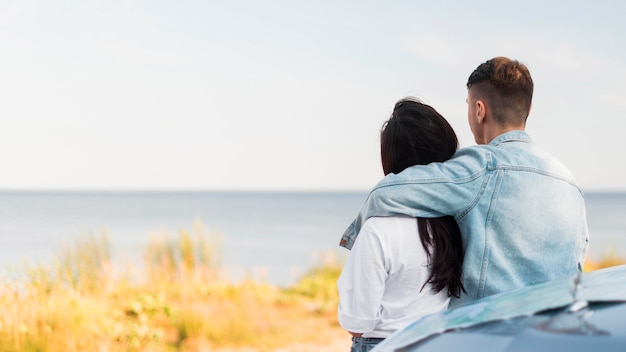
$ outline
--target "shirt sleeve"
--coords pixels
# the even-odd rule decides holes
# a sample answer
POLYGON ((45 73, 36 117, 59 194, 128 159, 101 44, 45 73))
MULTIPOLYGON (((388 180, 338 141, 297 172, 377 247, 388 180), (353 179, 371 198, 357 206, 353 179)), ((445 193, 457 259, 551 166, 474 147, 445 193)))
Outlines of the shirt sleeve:
POLYGON ((384 255, 384 248, 372 225, 372 221, 366 221, 347 259, 338 281, 338 288, 340 301, 338 309, 338 319, 341 326, 346 330, 351 332, 364 333, 371 331, 375 328, 380 318, 380 310, 386 279, 388 275, 384 255))
POLYGON ((484 187, 484 183, 488 181, 486 174, 490 168, 490 154, 484 149, 477 147, 472 148, 468 147, 458 151, 452 159, 442 163, 433 163, 426 165, 416 165, 408 168, 398 174, 389 174, 378 183, 370 193, 356 218, 345 231, 340 242, 340 246, 351 249, 360 231, 362 225, 369 218, 375 216, 388 216, 403 215, 413 217, 425 217, 429 218, 450 215, 458 219, 470 210, 474 205, 484 187))

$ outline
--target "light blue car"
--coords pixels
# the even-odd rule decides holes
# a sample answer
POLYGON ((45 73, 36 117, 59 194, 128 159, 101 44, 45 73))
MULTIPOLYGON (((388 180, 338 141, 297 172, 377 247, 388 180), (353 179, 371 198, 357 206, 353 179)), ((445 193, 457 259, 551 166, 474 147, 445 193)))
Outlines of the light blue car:
POLYGON ((461 307, 423 317, 381 342, 372 352, 398 351, 403 352, 458 351, 548 351, 552 352, 569 351, 591 351, 598 352, 613 351, 626 352, 626 264, 585 273, 570 279, 556 280, 487 297, 461 307))

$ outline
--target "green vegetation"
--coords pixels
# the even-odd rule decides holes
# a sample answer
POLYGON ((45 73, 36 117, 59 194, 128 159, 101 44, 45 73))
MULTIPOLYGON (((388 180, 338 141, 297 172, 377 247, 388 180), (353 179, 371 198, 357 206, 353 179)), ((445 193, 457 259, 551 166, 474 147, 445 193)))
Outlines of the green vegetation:
MULTIPOLYGON (((144 251, 144 269, 136 273, 131 265, 121 268, 112 265, 107 234, 86 238, 64 249, 52 268, 41 266, 27 267, 25 282, 0 284, 0 351, 216 351, 240 348, 245 351, 291 350, 290 346, 299 346, 303 343, 321 344, 328 343, 329 336, 349 337, 338 325, 336 319, 338 299, 336 284, 342 265, 336 258, 330 257, 323 263, 312 269, 291 287, 281 288, 248 280, 237 283, 230 282, 221 275, 220 236, 208 233, 197 223, 191 231, 181 230, 175 239, 154 238, 144 251)), ((598 261, 588 260, 585 271, 626 263, 624 259, 609 255, 598 261)))

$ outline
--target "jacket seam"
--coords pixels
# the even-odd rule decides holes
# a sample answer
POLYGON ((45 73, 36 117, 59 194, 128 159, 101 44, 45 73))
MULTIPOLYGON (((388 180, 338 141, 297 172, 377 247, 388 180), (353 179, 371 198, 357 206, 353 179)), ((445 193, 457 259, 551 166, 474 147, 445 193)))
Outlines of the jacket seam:
POLYGON ((410 184, 435 183, 445 183, 462 184, 471 182, 479 178, 485 174, 485 169, 481 169, 481 170, 469 176, 457 179, 451 178, 429 178, 411 179, 396 181, 389 181, 384 184, 375 186, 370 193, 375 190, 386 187, 391 186, 410 184))
POLYGON ((525 166, 498 165, 496 165, 494 169, 497 170, 502 170, 507 171, 505 170, 515 171, 535 173, 541 175, 565 182, 571 185, 577 189, 582 195, 583 193, 581 189, 576 182, 576 181, 570 178, 564 177, 554 173, 533 167, 525 166))
POLYGON ((489 204, 487 215, 484 226, 485 226, 484 247, 478 286, 477 289, 477 297, 483 297, 485 293, 484 291, 486 286, 487 276, 486 274, 490 263, 490 255, 491 241, 489 229, 494 215, 494 211, 497 207, 498 197, 503 180, 505 177, 506 170, 501 170, 504 172, 497 172, 494 188, 489 204))

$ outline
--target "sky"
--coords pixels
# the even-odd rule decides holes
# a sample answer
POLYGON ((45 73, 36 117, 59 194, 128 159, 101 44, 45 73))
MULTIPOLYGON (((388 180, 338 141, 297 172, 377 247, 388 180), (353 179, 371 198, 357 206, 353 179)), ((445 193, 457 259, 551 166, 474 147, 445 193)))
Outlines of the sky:
POLYGON ((530 1, 511 3, 496 1, 266 1, 51 0, 0 0, 0 190, 169 190, 316 191, 369 190, 383 177, 379 153, 379 131, 398 99, 414 95, 446 117, 457 132, 462 147, 475 144, 467 123, 466 79, 479 64, 495 56, 507 56, 528 65, 535 84, 534 101, 526 128, 535 142, 571 169, 584 191, 626 191, 626 24, 626 3, 614 1, 530 1))

